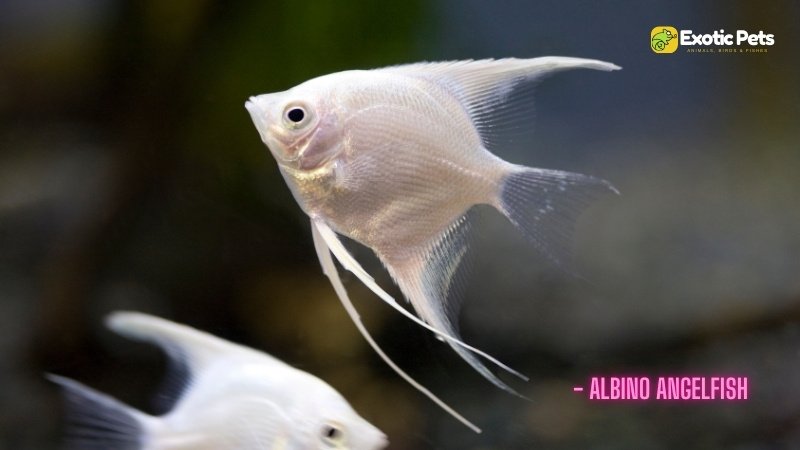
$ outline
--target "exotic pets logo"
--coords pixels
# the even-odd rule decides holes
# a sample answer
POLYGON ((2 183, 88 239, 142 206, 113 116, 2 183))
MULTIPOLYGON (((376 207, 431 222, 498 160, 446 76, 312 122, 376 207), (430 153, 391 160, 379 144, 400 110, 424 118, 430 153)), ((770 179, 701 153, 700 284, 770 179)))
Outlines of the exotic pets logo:
POLYGON ((651 49, 657 53, 674 53, 678 48, 678 32, 676 28, 668 26, 658 26, 653 28, 650 35, 651 43, 651 49))
POLYGON ((769 48, 775 44, 775 35, 766 33, 762 30, 752 33, 747 30, 739 29, 732 33, 726 33, 724 29, 715 30, 710 33, 697 33, 690 29, 684 29, 679 31, 673 26, 657 26, 652 29, 650 35, 650 46, 652 51, 659 54, 675 53, 679 47, 683 47, 685 53, 767 53, 769 48))

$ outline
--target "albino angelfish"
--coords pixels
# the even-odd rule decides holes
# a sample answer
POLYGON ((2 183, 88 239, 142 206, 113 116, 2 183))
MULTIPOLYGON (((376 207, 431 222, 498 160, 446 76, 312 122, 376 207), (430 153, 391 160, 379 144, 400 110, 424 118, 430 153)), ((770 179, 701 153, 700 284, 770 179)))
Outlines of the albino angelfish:
POLYGON ((228 449, 245 450, 277 449, 284 450, 333 449, 378 450, 388 445, 385 435, 357 414, 339 393, 319 378, 294 368, 271 356, 218 338, 195 329, 141 313, 118 312, 108 316, 107 325, 118 333, 137 340, 149 341, 162 347, 177 370, 170 381, 177 390, 171 410, 162 416, 149 415, 70 379, 51 375, 50 379, 63 388, 67 418, 67 447, 76 449, 155 450, 224 450, 228 449))
POLYGON ((466 251, 467 212, 477 204, 491 205, 507 217, 538 249, 559 266, 567 266, 572 228, 577 215, 598 194, 615 191, 607 181, 579 174, 521 166, 507 162, 493 154, 515 129, 525 126, 530 107, 529 83, 547 74, 565 69, 585 68, 609 71, 619 69, 617 65, 596 60, 560 57, 409 64, 373 70, 352 70, 318 77, 283 92, 253 96, 245 104, 265 145, 269 148, 297 202, 311 220, 316 249, 321 262, 352 319, 370 344, 398 373, 468 425, 472 426, 392 363, 368 335, 341 284, 330 254, 386 302, 445 341, 482 375, 501 388, 513 392, 478 359, 477 355, 520 377, 525 378, 487 354, 460 341, 454 319, 458 304, 448 300, 458 267, 466 251), (373 280, 343 246, 336 233, 350 238, 374 250, 419 317, 405 310, 373 280))

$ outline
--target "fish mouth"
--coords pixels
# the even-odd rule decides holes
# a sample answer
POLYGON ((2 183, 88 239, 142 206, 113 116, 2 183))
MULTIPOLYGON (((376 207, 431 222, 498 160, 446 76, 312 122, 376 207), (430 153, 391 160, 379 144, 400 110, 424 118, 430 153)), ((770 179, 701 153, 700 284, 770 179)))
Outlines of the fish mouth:
POLYGON ((380 436, 381 438, 377 448, 382 449, 386 448, 389 444, 389 442, 388 437, 384 434, 382 432, 380 436))
POLYGON ((245 107, 249 114, 261 138, 262 142, 267 143, 267 138, 266 119, 264 110, 258 106, 258 98, 251 96, 245 103, 245 107))
POLYGON ((245 107, 252 116, 255 112, 260 112, 260 108, 256 105, 257 98, 251 95, 245 103, 245 107))
POLYGON ((328 142, 331 138, 331 133, 324 131, 319 124, 311 127, 307 130, 287 130, 282 128, 279 123, 273 123, 272 116, 274 103, 270 94, 251 96, 244 104, 262 140, 279 163, 304 171, 312 171, 325 166, 336 156, 335 152, 331 152, 329 146, 335 143, 328 142))
POLYGON ((255 127, 262 141, 268 148, 275 158, 279 160, 291 163, 296 161, 300 155, 290 156, 283 150, 285 146, 281 144, 280 137, 280 132, 274 129, 274 126, 270 126, 269 108, 265 108, 263 96, 251 96, 245 103, 245 107, 248 112, 255 127))

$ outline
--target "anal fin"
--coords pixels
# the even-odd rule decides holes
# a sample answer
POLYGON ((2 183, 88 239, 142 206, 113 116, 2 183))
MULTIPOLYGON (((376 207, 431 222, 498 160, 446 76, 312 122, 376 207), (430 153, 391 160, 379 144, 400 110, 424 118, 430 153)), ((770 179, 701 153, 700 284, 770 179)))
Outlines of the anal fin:
MULTIPOLYGON (((466 215, 457 219, 434 240, 413 249, 406 248, 403 257, 395 258, 389 255, 380 255, 383 263, 413 307, 419 317, 431 326, 444 332, 444 336, 450 336, 454 338, 446 341, 458 355, 495 386, 521 398, 525 397, 503 382, 466 347, 458 344, 461 340, 457 328, 457 318, 459 311, 460 292, 464 286, 464 262, 468 249, 468 235, 469 221, 466 215)), ((510 372, 527 381, 527 377, 515 371, 510 372)))
POLYGON ((312 220, 312 229, 326 245, 345 269, 352 273, 385 302, 402 314, 419 325, 433 332, 438 337, 453 345, 474 353, 486 359, 506 371, 528 382, 528 377, 501 362, 487 353, 465 343, 460 339, 452 334, 454 330, 449 331, 441 328, 414 315, 397 303, 393 297, 383 290, 352 256, 343 245, 333 230, 320 220, 312 220))
MULTIPOLYGON (((371 336, 361 321, 359 314, 350 300, 345 288, 342 283, 335 265, 331 256, 333 249, 327 243, 331 235, 326 240, 325 233, 334 233, 323 223, 312 220, 312 232, 315 248, 324 273, 330 280, 339 298, 348 314, 361 334, 373 349, 397 374, 447 412, 476 433, 482 432, 479 428, 448 405, 429 390, 415 380, 398 366, 380 347, 371 336)), ((340 241, 333 235, 336 244, 341 245, 340 241)), ((340 262, 347 257, 340 258, 336 255, 340 262)), ((342 248, 335 251, 340 252, 342 248)))

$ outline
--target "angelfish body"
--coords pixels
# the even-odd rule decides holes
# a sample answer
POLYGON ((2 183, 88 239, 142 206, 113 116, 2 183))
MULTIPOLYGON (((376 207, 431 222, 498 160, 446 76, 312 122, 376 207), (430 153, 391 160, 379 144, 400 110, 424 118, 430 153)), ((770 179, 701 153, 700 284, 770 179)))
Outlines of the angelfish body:
POLYGON ((566 263, 570 227, 576 215, 595 194, 613 189, 603 180, 571 173, 530 168, 506 162, 488 151, 503 139, 502 132, 527 112, 528 100, 516 102, 514 89, 549 72, 572 68, 619 69, 611 63, 577 58, 546 57, 542 58, 424 63, 362 71, 346 71, 312 79, 287 91, 253 97, 245 104, 264 142, 268 146, 297 202, 311 219, 319 250, 329 248, 344 266, 355 273, 386 301, 393 302, 342 248, 333 231, 345 235, 374 250, 426 326, 448 342, 472 366, 499 387, 510 390, 476 358, 473 352, 502 364, 460 341, 453 319, 457 306, 447 301, 454 274, 466 250, 467 210, 478 204, 489 204, 509 218, 539 249, 558 264, 566 263))
POLYGON ((355 90, 359 95, 331 95, 341 101, 331 109, 340 128, 339 156, 316 170, 307 171, 286 165, 279 166, 300 205, 310 217, 323 219, 335 230, 371 248, 392 267, 409 257, 414 258, 420 243, 434 240, 471 206, 480 203, 495 203, 495 197, 508 165, 483 148, 479 136, 463 108, 454 98, 428 80, 398 76, 378 76, 370 71, 354 72, 337 74, 328 79, 334 92, 355 90), (433 105, 421 109, 417 103, 424 92, 436 97, 433 105))
POLYGON ((76 449, 161 450, 234 450, 382 449, 388 444, 385 435, 357 414, 340 394, 319 378, 294 368, 269 355, 231 343, 183 325, 140 313, 118 312, 109 317, 108 324, 114 330, 129 337, 158 344, 167 352, 176 370, 172 379, 176 392, 165 392, 176 397, 170 411, 160 417, 146 414, 70 379, 54 376, 49 378, 63 387, 68 426, 67 447, 76 449))

